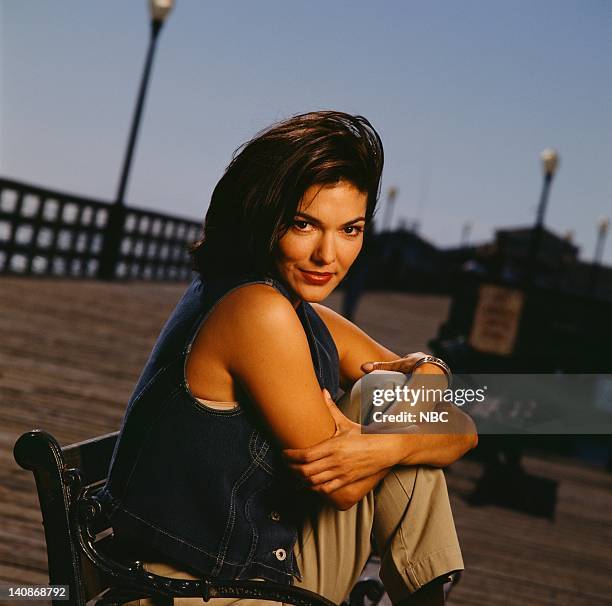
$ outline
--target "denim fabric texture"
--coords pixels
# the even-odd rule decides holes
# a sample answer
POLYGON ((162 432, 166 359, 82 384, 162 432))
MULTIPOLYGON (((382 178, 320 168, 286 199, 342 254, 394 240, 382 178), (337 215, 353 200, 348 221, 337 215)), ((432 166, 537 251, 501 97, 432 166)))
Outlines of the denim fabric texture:
MULTIPOLYGON (((231 579, 263 578, 275 582, 291 584, 294 577, 301 578, 293 553, 297 532, 311 500, 297 490, 281 461, 279 448, 270 438, 253 405, 247 398, 238 398, 240 406, 229 411, 205 407, 193 397, 186 382, 184 369, 188 353, 200 327, 217 302, 230 291, 247 284, 262 283, 272 286, 285 296, 290 294, 275 278, 253 276, 227 279, 204 284, 199 276, 194 278, 163 328, 129 402, 110 466, 108 479, 99 497, 117 534, 129 538, 136 545, 151 549, 198 573, 231 579)), ((320 386, 336 398, 339 391, 339 362, 336 347, 326 326, 308 303, 302 302, 296 310, 308 339, 313 363, 320 386)))

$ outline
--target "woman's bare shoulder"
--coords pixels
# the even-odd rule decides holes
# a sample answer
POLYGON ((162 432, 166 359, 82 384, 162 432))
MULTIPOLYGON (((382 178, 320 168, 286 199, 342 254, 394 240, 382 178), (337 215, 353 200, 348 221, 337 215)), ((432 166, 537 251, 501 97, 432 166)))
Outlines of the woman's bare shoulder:
POLYGON ((224 296, 215 307, 206 323, 205 333, 214 334, 218 348, 228 354, 228 362, 234 359, 239 352, 247 350, 265 351, 266 346, 269 342, 281 339, 290 347, 298 340, 305 339, 303 328, 291 303, 286 297, 272 286, 258 283, 241 286, 224 296))
POLYGON ((241 328, 250 327, 266 327, 272 322, 285 322, 297 317, 289 300, 271 285, 260 283, 243 285, 235 289, 226 295, 217 305, 214 311, 215 315, 225 321, 231 321, 236 326, 241 328))
POLYGON ((231 291, 220 299, 197 332, 186 367, 187 378, 194 392, 207 399, 232 400, 236 398, 234 378, 241 376, 243 364, 248 361, 250 367, 257 367, 261 360, 269 357, 269 353, 279 347, 278 342, 281 338, 292 347, 296 347, 300 339, 305 339, 299 321, 288 299, 271 286, 264 284, 247 284, 231 291))

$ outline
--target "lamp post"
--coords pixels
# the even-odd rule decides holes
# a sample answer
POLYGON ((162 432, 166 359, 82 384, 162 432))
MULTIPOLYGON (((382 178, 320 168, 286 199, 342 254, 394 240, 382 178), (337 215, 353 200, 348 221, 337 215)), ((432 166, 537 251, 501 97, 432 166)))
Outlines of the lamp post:
POLYGON ((606 236, 609 228, 609 221, 608 217, 600 217, 597 225, 598 229, 596 245, 591 274, 591 277, 589 289, 589 293, 593 294, 596 288, 599 271, 603 257, 603 253, 606 236))
POLYGON ((540 155, 543 171, 543 185, 537 212, 536 222, 532 233, 529 252, 527 261, 528 265, 526 274, 527 278, 527 285, 531 286, 537 274, 537 260, 542 238, 544 218, 549 196, 550 189, 554 175, 559 164, 559 155, 554 149, 546 148, 540 155))
POLYGON ((151 23, 150 39, 138 95, 134 112, 116 197, 114 203, 109 210, 98 270, 98 279, 113 279, 119 255, 119 250, 125 216, 125 206, 124 199, 144 104, 152 65, 159 33, 174 4, 174 0, 149 0, 149 8, 151 23))
POLYGON ((387 200, 383 224, 382 231, 390 230, 392 218, 395 202, 398 192, 398 188, 394 186, 388 187, 387 196, 387 200))
POLYGON ((461 233, 460 246, 463 247, 467 247, 469 243, 470 236, 473 225, 471 221, 466 221, 463 225, 461 233))

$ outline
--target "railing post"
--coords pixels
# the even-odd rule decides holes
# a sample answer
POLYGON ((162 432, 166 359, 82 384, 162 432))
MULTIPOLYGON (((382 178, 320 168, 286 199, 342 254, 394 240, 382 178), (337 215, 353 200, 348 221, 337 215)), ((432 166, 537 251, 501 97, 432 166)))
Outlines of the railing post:
POLYGON ((121 242, 123 237, 126 212, 125 206, 118 204, 114 204, 108 208, 108 217, 104 235, 103 246, 100 254, 97 278, 104 280, 114 280, 116 268, 119 259, 121 242))
POLYGON ((16 236, 18 227, 22 224, 22 210, 25 191, 21 188, 17 190, 17 197, 14 208, 11 214, 10 223, 10 233, 8 241, 5 246, 6 254, 4 265, 4 272, 10 272, 12 261, 17 249, 17 241, 16 236))

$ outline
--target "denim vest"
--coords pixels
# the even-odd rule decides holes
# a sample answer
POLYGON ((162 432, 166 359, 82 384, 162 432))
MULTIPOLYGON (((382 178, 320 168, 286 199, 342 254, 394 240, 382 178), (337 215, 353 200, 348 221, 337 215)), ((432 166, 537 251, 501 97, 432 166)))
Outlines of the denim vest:
MULTIPOLYGON (((292 552, 306 508, 314 505, 311 493, 297 490, 280 458, 280 449, 269 435, 252 402, 239 397, 239 407, 227 411, 207 407, 194 398, 185 379, 185 362, 198 330, 214 306, 225 294, 246 283, 264 283, 274 287, 288 298, 287 290, 276 279, 252 277, 228 279, 205 284, 196 276, 163 328, 129 402, 110 467, 109 477, 99 497, 118 536, 128 537, 136 544, 162 554, 195 572, 230 579, 261 578, 291 585, 294 576, 301 578, 292 552)), ((336 398, 339 390, 339 362, 336 347, 326 326, 308 303, 302 302, 296 310, 308 339, 313 363, 320 386, 336 398)))

